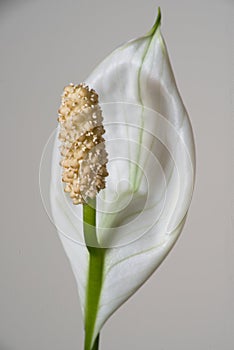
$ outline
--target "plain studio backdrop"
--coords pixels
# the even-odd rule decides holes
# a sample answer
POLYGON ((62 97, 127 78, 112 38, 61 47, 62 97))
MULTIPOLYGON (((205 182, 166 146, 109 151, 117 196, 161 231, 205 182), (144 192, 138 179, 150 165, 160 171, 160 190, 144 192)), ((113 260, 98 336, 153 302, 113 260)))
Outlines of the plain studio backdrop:
POLYGON ((159 269, 147 283, 123 306, 112 317, 104 327, 101 337, 101 350, 135 349, 168 350, 232 350, 234 346, 233 330, 234 326, 234 252, 233 225, 231 212, 233 196, 232 182, 233 174, 233 147, 231 141, 233 134, 231 93, 233 84, 233 49, 231 45, 233 38, 233 2, 229 0, 164 0, 160 3, 154 0, 126 0, 122 1, 104 0, 93 1, 81 0, 0 0, 0 71, 1 163, 1 215, 0 256, 0 350, 67 350, 82 349, 83 337, 81 313, 74 277, 56 232, 42 205, 38 182, 39 164, 44 145, 57 124, 56 116, 62 90, 65 84, 82 82, 98 62, 120 44, 145 33, 152 27, 159 4, 162 10, 162 28, 179 89, 190 116, 195 134, 197 155, 197 177, 195 191, 187 222, 178 243, 159 269))

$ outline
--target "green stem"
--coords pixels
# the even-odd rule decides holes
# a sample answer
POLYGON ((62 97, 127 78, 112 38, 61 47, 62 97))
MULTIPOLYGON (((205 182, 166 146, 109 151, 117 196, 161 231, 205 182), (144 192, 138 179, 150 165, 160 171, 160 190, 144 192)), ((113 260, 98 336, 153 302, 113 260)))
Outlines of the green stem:
POLYGON ((84 236, 87 248, 89 252, 89 271, 88 276, 86 296, 85 315, 85 339, 84 350, 98 350, 99 344, 99 334, 93 344, 93 336, 99 303, 100 296, 102 285, 103 275, 104 257, 105 249, 100 248, 97 238, 96 231, 96 199, 92 200, 90 199, 87 204, 83 204, 83 222, 84 236))

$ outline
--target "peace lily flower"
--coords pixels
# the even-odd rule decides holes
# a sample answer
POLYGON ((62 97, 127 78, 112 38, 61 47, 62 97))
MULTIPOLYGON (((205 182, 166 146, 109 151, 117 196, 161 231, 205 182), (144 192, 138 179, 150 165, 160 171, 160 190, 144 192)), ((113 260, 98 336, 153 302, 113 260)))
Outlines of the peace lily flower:
POLYGON ((70 85, 64 89, 58 120, 60 125, 55 143, 52 163, 51 204, 55 224, 76 278, 85 327, 85 350, 93 350, 98 348, 100 330, 112 313, 122 304, 143 284, 162 262, 174 245, 184 225, 194 186, 195 157, 193 135, 188 116, 178 91, 169 60, 166 46, 160 31, 161 14, 159 9, 158 17, 151 31, 143 37, 130 41, 110 54, 93 72, 86 80, 86 84, 70 85))

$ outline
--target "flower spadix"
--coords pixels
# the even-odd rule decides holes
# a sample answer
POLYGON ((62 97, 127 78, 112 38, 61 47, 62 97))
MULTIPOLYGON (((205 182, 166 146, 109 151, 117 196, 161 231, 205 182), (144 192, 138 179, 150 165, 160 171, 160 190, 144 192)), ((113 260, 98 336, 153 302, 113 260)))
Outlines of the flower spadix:
MULTIPOLYGON (((162 262, 177 240, 185 222, 193 191, 195 167, 195 157, 193 136, 189 118, 177 88, 165 44, 160 29, 161 14, 159 13, 155 24, 148 34, 125 44, 113 52, 101 62, 86 80, 87 85, 98 94, 103 113, 103 120, 98 106, 91 100, 80 99, 82 87, 69 86, 65 89, 60 110, 59 121, 61 125, 59 133, 60 142, 56 139, 54 149, 51 190, 51 203, 54 219, 77 281, 86 330, 87 345, 86 350, 91 349, 99 332, 108 317, 140 287, 162 262), (96 197, 97 202, 96 223, 97 246, 90 249, 83 239, 82 206, 71 206, 61 184, 61 177, 66 184, 65 188, 75 203, 83 203, 87 197, 96 197), (96 175, 103 175, 101 183, 90 176, 91 188, 82 187, 85 180, 86 169, 79 166, 79 160, 98 146, 94 140, 94 133, 90 137, 88 125, 99 119, 97 140, 103 145, 103 128, 100 123, 104 123, 105 131, 105 148, 101 148, 94 167, 96 175), (87 305, 87 300, 91 300, 90 287, 95 276, 89 267, 93 264, 93 249, 99 249, 101 254, 97 261, 99 279, 95 281, 97 289, 97 295, 93 297, 94 302, 87 305), (106 188, 98 194, 99 190, 103 188, 106 178, 106 188), (93 112, 86 114, 86 110, 91 108, 93 112), (84 145, 84 134, 88 137, 84 145), (98 119, 93 118, 94 112, 98 119), (106 151, 109 159, 107 164, 106 151)), ((96 95, 92 90, 88 90, 90 95, 96 102, 96 95)))
POLYGON ((75 85, 71 84, 64 89, 61 106, 59 109, 59 116, 58 120, 60 124, 60 128, 59 139, 62 143, 60 148, 62 159, 60 163, 63 168, 63 173, 62 180, 66 185, 64 190, 70 194, 74 204, 78 204, 85 203, 87 198, 95 198, 98 192, 105 187, 105 178, 108 174, 106 169, 107 155, 105 148, 103 135, 105 131, 102 124, 103 119, 101 110, 98 104, 98 94, 92 89, 90 90, 85 84, 75 85))

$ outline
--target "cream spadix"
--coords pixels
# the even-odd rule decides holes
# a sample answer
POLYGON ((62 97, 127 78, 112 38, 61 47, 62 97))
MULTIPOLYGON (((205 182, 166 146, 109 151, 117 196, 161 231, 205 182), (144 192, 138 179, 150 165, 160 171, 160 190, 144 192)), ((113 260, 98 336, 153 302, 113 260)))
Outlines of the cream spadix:
POLYGON ((63 168, 63 172, 62 181, 66 183, 65 192, 69 192, 74 204, 78 204, 85 203, 87 198, 95 198, 98 192, 105 187, 105 178, 108 174, 106 169, 107 157, 103 135, 105 131, 102 124, 103 119, 101 110, 98 104, 98 96, 94 90, 90 89, 83 84, 77 85, 70 84, 64 88, 61 106, 59 109, 59 116, 58 120, 60 124, 60 128, 59 139, 61 143, 60 149, 62 160, 60 163, 63 168))
MULTIPOLYGON (((99 270, 98 294, 93 305, 92 324, 86 332, 89 339, 86 350, 91 349, 99 332, 108 317, 140 287, 161 263, 175 243, 183 227, 190 203, 194 185, 195 157, 193 136, 189 118, 177 88, 169 60, 166 46, 160 31, 160 11, 156 23, 148 34, 125 44, 117 49, 101 62, 86 80, 88 86, 96 90, 103 111, 106 146, 109 160, 107 167, 109 175, 106 179, 106 187, 97 197, 97 234, 98 246, 103 248, 102 263, 98 265, 99 270)), ((51 202, 53 217, 76 278, 84 319, 87 325, 87 316, 90 312, 87 307, 88 293, 91 278, 90 269, 91 254, 90 249, 86 247, 83 231, 81 206, 75 206, 76 210, 69 203, 60 184, 61 180, 59 141, 56 140, 54 148, 51 189, 51 202)))

